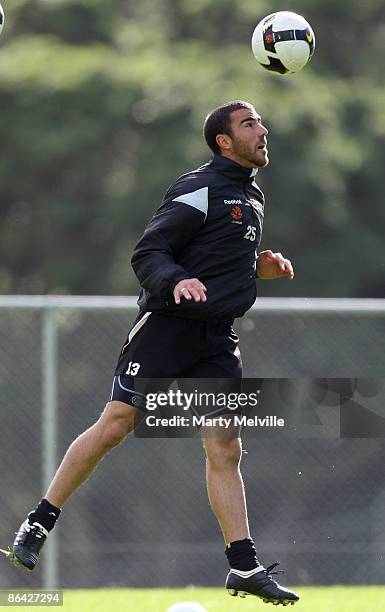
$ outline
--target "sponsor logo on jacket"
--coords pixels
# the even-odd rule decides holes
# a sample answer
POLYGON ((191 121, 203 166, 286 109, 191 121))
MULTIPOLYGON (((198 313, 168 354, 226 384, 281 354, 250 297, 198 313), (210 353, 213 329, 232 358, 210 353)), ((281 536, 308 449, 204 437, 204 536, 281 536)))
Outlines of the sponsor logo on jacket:
POLYGON ((240 205, 242 204, 242 200, 238 199, 235 199, 227 200, 225 198, 224 203, 225 204, 233 206, 236 205, 240 205))

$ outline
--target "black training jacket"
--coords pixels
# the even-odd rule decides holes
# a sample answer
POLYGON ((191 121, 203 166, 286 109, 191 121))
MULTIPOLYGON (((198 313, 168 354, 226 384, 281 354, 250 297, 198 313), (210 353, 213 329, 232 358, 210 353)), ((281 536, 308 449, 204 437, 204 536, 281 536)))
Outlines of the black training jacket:
POLYGON ((131 263, 141 285, 141 290, 138 303, 142 311, 161 311, 174 315, 203 320, 230 321, 243 315, 256 300, 256 251, 261 239, 264 205, 264 195, 254 181, 256 170, 250 170, 223 156, 215 155, 211 161, 196 170, 183 175, 168 189, 163 201, 146 228, 143 236, 134 250, 131 263), (206 302, 189 301, 182 297, 179 305, 175 304, 172 292, 176 284, 183 278, 197 278, 207 286, 206 302))

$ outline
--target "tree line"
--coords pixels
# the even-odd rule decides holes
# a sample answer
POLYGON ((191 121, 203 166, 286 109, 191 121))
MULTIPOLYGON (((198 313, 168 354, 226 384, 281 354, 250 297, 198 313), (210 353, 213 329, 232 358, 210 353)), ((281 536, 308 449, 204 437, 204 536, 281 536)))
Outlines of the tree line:
POLYGON ((0 42, 0 122, 1 156, 0 293, 136 294, 138 286, 129 263, 131 251, 169 184, 179 175, 211 158, 202 136, 202 123, 208 111, 225 101, 242 98, 253 102, 269 129, 270 165, 257 176, 267 200, 262 247, 284 252, 296 266, 295 282, 260 283, 260 295, 337 296, 384 296, 384 244, 385 90, 385 19, 381 2, 351 3, 346 0, 294 0, 289 7, 307 17, 318 37, 313 61, 299 75, 277 78, 259 67, 251 54, 250 40, 255 24, 267 13, 288 8, 284 1, 226 0, 122 0, 56 0, 48 3, 35 0, 2 0, 7 20, 0 42))

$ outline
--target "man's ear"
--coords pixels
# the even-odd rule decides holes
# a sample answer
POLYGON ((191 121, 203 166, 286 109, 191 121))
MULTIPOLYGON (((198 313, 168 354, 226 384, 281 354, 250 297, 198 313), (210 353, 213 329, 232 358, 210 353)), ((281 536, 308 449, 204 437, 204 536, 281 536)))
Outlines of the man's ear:
POLYGON ((230 136, 226 134, 222 133, 216 135, 216 141, 220 149, 223 150, 227 151, 231 150, 232 146, 232 141, 230 136))

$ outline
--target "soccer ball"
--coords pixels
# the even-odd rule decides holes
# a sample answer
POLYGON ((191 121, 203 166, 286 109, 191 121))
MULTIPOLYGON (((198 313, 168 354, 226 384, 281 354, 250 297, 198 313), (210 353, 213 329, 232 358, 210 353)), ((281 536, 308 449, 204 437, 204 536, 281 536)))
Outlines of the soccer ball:
POLYGON ((258 62, 267 70, 283 75, 295 73, 299 71, 308 63, 314 52, 315 46, 315 38, 313 30, 307 21, 301 16, 295 13, 286 11, 280 11, 267 16, 259 22, 254 31, 252 38, 252 47, 253 53, 258 62))
POLYGON ((0 3, 0 34, 1 34, 4 24, 4 11, 0 3))
POLYGON ((167 612, 207 612, 205 608, 200 604, 196 602, 181 602, 174 604, 172 607, 168 608, 167 612))

